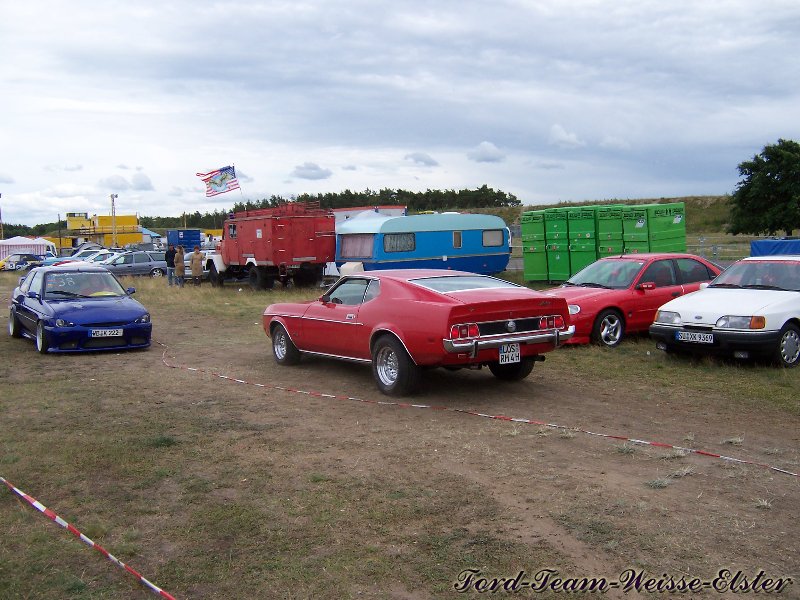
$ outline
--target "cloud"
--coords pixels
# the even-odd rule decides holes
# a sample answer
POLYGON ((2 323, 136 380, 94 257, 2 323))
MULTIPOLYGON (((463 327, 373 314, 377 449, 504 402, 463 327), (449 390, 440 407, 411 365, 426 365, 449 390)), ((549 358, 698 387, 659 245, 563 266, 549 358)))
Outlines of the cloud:
POLYGON ((354 165, 347 165, 341 168, 344 170, 347 171, 356 171, 357 169, 358 168, 354 165))
POLYGON ((152 191, 155 190, 149 177, 143 173, 137 172, 132 175, 131 180, 131 189, 139 191, 152 191))
POLYGON ((103 179, 98 182, 98 186, 107 189, 114 191, 126 191, 131 187, 128 181, 123 177, 119 175, 113 175, 104 179, 103 179))
POLYGON ((562 170, 566 168, 562 163, 551 161, 539 161, 533 164, 534 168, 542 170, 562 170))
POLYGON ((603 148, 615 150, 629 150, 631 146, 629 142, 621 138, 614 136, 607 135, 601 140, 600 145, 603 148))
POLYGON ((57 172, 61 171, 68 172, 74 172, 81 171, 84 167, 80 164, 76 164, 72 165, 47 165, 44 167, 45 171, 52 172, 57 172))
POLYGON ((414 152, 405 155, 404 160, 410 160, 418 164, 429 167, 438 166, 439 164, 436 160, 426 153, 420 152, 414 152))
POLYGON ((549 143, 563 149, 574 149, 586 146, 586 143, 579 138, 575 133, 569 132, 559 124, 553 124, 550 130, 549 143))
POLYGON ((494 163, 501 162, 505 159, 505 155, 493 143, 486 141, 482 141, 478 146, 467 153, 467 157, 472 161, 486 163, 494 163))
POLYGON ((12 177, 2 174, 0 174, 0 183, 5 184, 11 184, 15 183, 15 181, 12 177))
POLYGON ((315 163, 310 162, 306 162, 301 165, 295 167, 291 174, 293 177, 310 180, 321 180, 331 177, 332 173, 329 169, 322 168, 315 163))

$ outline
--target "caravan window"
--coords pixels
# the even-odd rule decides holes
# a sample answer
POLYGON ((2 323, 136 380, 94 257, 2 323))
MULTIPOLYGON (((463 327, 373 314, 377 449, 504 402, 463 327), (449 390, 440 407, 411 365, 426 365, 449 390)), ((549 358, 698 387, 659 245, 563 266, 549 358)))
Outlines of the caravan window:
POLYGON ((495 247, 503 245, 504 238, 502 230, 483 230, 483 247, 495 247))
POLYGON ((393 233, 384 235, 384 252, 409 252, 415 250, 415 233, 393 233))
POLYGON ((341 257, 346 259, 353 258, 371 258, 373 255, 373 244, 374 234, 348 234, 340 236, 341 248, 341 257))
POLYGON ((457 249, 462 247, 462 232, 460 231, 453 231, 453 249, 457 249))

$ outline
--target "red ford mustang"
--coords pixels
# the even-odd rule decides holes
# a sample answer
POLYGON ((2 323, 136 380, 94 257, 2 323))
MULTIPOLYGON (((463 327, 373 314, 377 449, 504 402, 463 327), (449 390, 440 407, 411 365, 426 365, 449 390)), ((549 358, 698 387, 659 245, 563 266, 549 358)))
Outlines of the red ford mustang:
POLYGON ((657 309, 667 302, 684 294, 698 290, 701 283, 709 281, 721 272, 720 267, 700 257, 688 254, 664 253, 660 254, 633 254, 603 258, 587 266, 559 287, 545 292, 568 301, 572 324, 577 328, 575 334, 568 343, 587 343, 593 341, 608 347, 618 346, 626 333, 646 332, 654 320, 657 309))
POLYGON ((566 301, 495 278, 457 271, 416 269, 373 271, 343 277, 317 300, 308 302, 272 304, 263 313, 263 329, 271 337, 275 360, 282 365, 296 364, 303 354, 314 354, 371 364, 378 389, 386 395, 402 395, 413 392, 419 385, 422 369, 427 367, 478 368, 486 365, 498 379, 521 380, 530 373, 535 362, 573 335, 566 301))

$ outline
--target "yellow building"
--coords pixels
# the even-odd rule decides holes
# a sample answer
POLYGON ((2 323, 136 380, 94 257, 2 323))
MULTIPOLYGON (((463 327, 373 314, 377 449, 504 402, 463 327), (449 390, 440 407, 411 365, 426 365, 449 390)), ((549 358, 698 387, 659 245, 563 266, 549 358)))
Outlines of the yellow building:
POLYGON ((87 213, 67 213, 67 228, 69 237, 81 241, 91 241, 107 247, 115 246, 114 239, 116 232, 116 245, 122 247, 128 244, 135 244, 142 243, 143 238, 137 215, 116 215, 115 217, 103 215, 93 215, 90 219, 87 213))

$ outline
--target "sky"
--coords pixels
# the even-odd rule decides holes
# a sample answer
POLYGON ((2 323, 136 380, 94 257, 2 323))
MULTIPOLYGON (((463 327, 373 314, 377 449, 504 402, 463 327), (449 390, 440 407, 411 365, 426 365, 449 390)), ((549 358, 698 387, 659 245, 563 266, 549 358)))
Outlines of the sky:
POLYGON ((80 0, 31 0, 5 3, 0 30, 0 209, 3 223, 32 225, 52 222, 70 212, 109 215, 114 193, 117 213, 162 216, 230 209, 235 202, 308 193, 394 189, 473 189, 485 185, 514 195, 525 205, 575 201, 731 194, 740 178, 737 165, 782 138, 800 140, 800 3, 795 0, 717 0, 713 2, 645 0, 315 0, 218 2, 202 0, 80 0), (242 189, 207 198, 202 181, 195 174, 233 164, 242 189))

